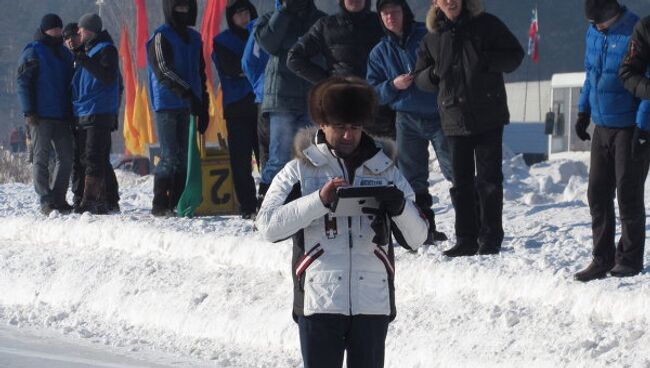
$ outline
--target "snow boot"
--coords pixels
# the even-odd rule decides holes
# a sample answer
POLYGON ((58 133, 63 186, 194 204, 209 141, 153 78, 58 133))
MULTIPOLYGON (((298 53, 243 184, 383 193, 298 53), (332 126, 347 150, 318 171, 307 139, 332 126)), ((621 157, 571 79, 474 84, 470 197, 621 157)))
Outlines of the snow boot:
POLYGON ((429 225, 429 231, 427 237, 424 244, 430 245, 435 243, 435 242, 448 240, 448 237, 444 233, 437 231, 436 226, 435 220, 435 216, 434 212, 432 208, 433 201, 431 195, 427 192, 423 193, 416 193, 416 205, 420 210, 425 217, 429 225))
POLYGON ((638 275, 641 271, 641 270, 628 266, 621 264, 616 264, 611 270, 610 272, 612 276, 621 278, 624 277, 630 277, 638 275))
POLYGON ((575 281, 588 282, 594 280, 601 279, 606 277, 608 272, 614 268, 614 264, 600 262, 593 260, 589 266, 583 270, 575 274, 574 277, 575 281))
POLYGON ((96 215, 107 214, 107 210, 103 200, 104 196, 103 192, 104 188, 103 178, 97 177, 86 176, 84 184, 84 193, 81 202, 75 211, 75 213, 80 213, 89 212, 96 215))
POLYGON ((172 216, 173 212, 169 206, 170 202, 170 191, 172 182, 171 178, 167 177, 159 177, 155 176, 154 179, 154 189, 153 187, 154 195, 151 212, 155 217, 168 216, 172 216))
POLYGON ((477 254, 478 249, 478 245, 476 242, 472 243, 464 242, 458 242, 455 246, 443 252, 444 256, 450 257, 473 256, 477 254))

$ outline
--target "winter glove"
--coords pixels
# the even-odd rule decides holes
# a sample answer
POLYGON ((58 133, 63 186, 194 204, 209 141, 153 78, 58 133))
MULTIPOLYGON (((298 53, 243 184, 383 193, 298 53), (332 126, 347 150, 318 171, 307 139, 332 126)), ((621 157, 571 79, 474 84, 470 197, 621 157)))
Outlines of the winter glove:
POLYGON ((642 160, 646 158, 648 154, 648 148, 650 145, 650 132, 644 130, 637 127, 635 127, 633 135, 631 153, 633 161, 638 161, 642 160))
POLYGON ((191 115, 198 117, 202 116, 203 110, 203 104, 200 98, 199 98, 192 93, 188 98, 190 103, 190 111, 191 115))
POLYGON ((362 210, 363 213, 374 216, 373 220, 370 225, 371 229, 374 231, 375 235, 372 240, 372 242, 378 245, 384 245, 388 244, 390 237, 388 224, 385 217, 386 212, 385 208, 380 207, 379 209, 363 207, 362 210))
POLYGON ((403 211, 405 206, 405 202, 404 193, 396 187, 392 187, 380 195, 375 197, 380 204, 380 209, 382 209, 391 217, 393 217, 401 215, 403 211))
POLYGON ((579 112, 577 120, 575 124, 575 130, 578 137, 583 141, 590 140, 590 136, 587 132, 587 128, 589 127, 590 123, 590 114, 583 112, 579 112))
POLYGON ((308 1, 304 0, 285 0, 284 5, 287 11, 293 14, 298 14, 302 13, 307 9, 308 5, 308 1))
POLYGON ((38 116, 34 115, 29 115, 25 117, 26 123, 29 127, 30 126, 34 127, 38 125, 38 116))

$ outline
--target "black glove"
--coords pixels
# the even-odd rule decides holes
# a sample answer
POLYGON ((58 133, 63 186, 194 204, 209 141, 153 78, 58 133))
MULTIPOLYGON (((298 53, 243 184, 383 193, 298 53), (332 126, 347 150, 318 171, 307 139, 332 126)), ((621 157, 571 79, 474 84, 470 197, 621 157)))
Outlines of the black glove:
POLYGON ((206 131, 208 127, 210 118, 209 113, 207 109, 203 109, 203 110, 198 117, 198 123, 197 128, 200 134, 205 134, 206 131))
POLYGON ((293 14, 297 14, 302 13, 307 9, 309 4, 307 0, 285 0, 284 5, 287 11, 293 14))
POLYGON ((361 212, 374 216, 373 220, 370 225, 371 229, 374 231, 375 235, 372 240, 372 242, 378 245, 384 245, 388 244, 390 235, 387 221, 385 216, 386 212, 385 208, 380 207, 379 209, 363 207, 361 212))
POLYGON ((393 217, 401 215, 404 209, 406 201, 405 202, 404 193, 396 187, 392 187, 381 194, 375 197, 381 205, 380 207, 391 217, 393 217))
POLYGON ((192 93, 189 97, 190 105, 190 111, 191 115, 198 117, 200 117, 203 111, 203 103, 200 98, 199 98, 192 93))
POLYGON ((587 129, 590 123, 590 114, 585 112, 579 112, 577 120, 575 124, 575 130, 578 137, 583 141, 590 140, 590 136, 587 132, 587 129))
POLYGON ((646 158, 648 154, 648 148, 650 145, 650 132, 644 130, 637 127, 635 127, 632 140, 631 154, 634 161, 642 160, 646 158))

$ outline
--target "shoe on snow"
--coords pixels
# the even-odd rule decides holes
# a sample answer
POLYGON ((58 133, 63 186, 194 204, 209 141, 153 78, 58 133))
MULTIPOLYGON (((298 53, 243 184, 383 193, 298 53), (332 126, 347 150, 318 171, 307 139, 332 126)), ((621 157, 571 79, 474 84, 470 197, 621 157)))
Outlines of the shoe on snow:
POLYGON ((612 276, 617 277, 630 277, 638 275, 641 271, 637 269, 632 267, 620 264, 617 264, 612 268, 610 272, 612 276))
POLYGON ((60 204, 56 204, 53 208, 58 211, 62 214, 71 214, 74 209, 75 208, 66 202, 64 202, 60 204))
POLYGON ((590 265, 583 270, 579 272, 574 275, 574 280, 582 282, 587 282, 607 277, 607 273, 614 267, 610 264, 592 261, 590 265))
POLYGON ((490 245, 486 245, 484 246, 480 246, 478 250, 478 254, 481 255, 495 255, 500 253, 501 248, 500 246, 490 245))
POLYGON ((53 205, 45 203, 47 204, 41 204, 39 211, 40 209, 41 214, 46 215, 44 216, 49 216, 51 212, 53 212, 55 209, 53 205))
POLYGON ((448 257, 472 256, 476 255, 479 247, 475 244, 457 243, 455 246, 443 252, 444 255, 448 257))

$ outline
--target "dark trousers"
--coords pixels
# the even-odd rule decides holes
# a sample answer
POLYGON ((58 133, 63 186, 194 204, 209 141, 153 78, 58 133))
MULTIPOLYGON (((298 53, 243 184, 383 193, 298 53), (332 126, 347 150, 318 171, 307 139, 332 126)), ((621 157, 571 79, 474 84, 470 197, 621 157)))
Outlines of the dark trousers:
POLYGON ((455 226, 457 241, 471 247, 478 245, 483 248, 490 249, 500 249, 504 237, 502 222, 503 198, 502 149, 503 127, 478 134, 467 136, 449 136, 448 141, 452 161, 453 185, 450 192, 456 215, 455 226))
POLYGON ((64 202, 69 184, 73 158, 73 140, 70 122, 45 119, 40 119, 37 125, 29 127, 33 151, 33 158, 32 177, 35 190, 40 199, 40 204, 60 205, 64 202))
POLYGON ((593 257, 598 262, 610 265, 615 263, 629 266, 640 271, 643 267, 645 231, 644 183, 648 172, 649 160, 647 156, 635 161, 631 156, 631 148, 633 128, 617 129, 595 126, 591 149, 591 159, 588 190, 588 198, 592 220, 593 242, 593 257), (614 198, 615 194, 618 200, 622 232, 618 244, 615 248, 615 216, 614 198))
POLYGON ((228 144, 230 157, 230 161, 236 195, 240 204, 240 211, 243 213, 254 213, 256 209, 257 204, 255 183, 252 174, 252 166, 251 162, 252 156, 259 157, 259 149, 257 131, 257 120, 255 114, 249 117, 233 118, 226 119, 226 123, 228 131, 228 144))
MULTIPOLYGON (((73 200, 74 203, 80 203, 83 196, 84 188, 84 180, 87 168, 87 129, 76 126, 73 130, 74 138, 74 158, 72 170, 72 185, 71 189, 74 195, 73 200)), ((104 163, 104 181, 106 192, 106 200, 108 204, 113 205, 119 203, 119 189, 117 179, 113 168, 110 162, 111 141, 110 130, 108 137, 108 154, 104 163)))
POLYGON ((298 321, 302 355, 304 363, 304 368, 333 368, 342 367, 344 354, 347 350, 347 368, 380 368, 384 366, 385 341, 389 323, 389 316, 356 315, 352 316, 321 314, 305 317, 299 317, 298 321))
POLYGON ((270 126, 269 115, 262 113, 261 108, 261 104, 258 104, 258 120, 257 131, 259 151, 258 162, 260 174, 264 166, 268 160, 269 154, 270 130, 270 126))

